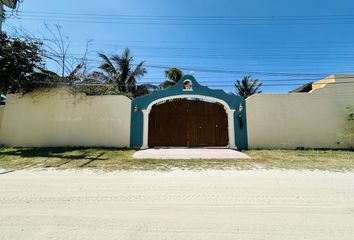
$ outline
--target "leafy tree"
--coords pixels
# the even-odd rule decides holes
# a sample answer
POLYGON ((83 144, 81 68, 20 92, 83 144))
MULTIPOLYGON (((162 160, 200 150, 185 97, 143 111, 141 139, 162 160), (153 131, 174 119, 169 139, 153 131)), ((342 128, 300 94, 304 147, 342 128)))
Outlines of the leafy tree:
POLYGON ((173 67, 165 71, 165 75, 167 79, 162 83, 160 84, 160 88, 165 89, 170 87, 173 86, 178 83, 181 78, 182 78, 184 74, 182 70, 181 70, 177 68, 173 67))
POLYGON ((82 64, 78 64, 71 72, 69 72, 67 76, 60 76, 55 72, 49 70, 43 69, 41 71, 41 77, 54 84, 65 84, 72 85, 81 80, 81 70, 83 67, 83 65, 82 64))
MULTIPOLYGON (((81 80, 73 85, 72 86, 72 90, 76 93, 83 93, 90 96, 105 95, 117 95, 121 94, 119 90, 117 85, 110 84, 106 84, 100 81, 91 78, 86 78, 82 80, 81 80)), ((130 97, 132 96, 127 96, 130 97)))
POLYGON ((258 90, 261 88, 262 84, 258 79, 253 79, 249 76, 244 76, 244 77, 241 81, 241 83, 238 79, 235 84, 236 90, 236 94, 244 98, 245 99, 254 94, 261 93, 262 91, 258 90))
POLYGON ((41 77, 41 70, 43 69, 44 65, 41 52, 41 43, 28 40, 22 40, 18 38, 10 38, 4 33, 0 33, 0 92, 5 93, 16 93, 20 92, 24 93, 33 90, 35 81, 40 81, 41 77))
MULTIPOLYGON (((45 26, 47 33, 50 37, 48 40, 48 36, 45 35, 41 37, 43 44, 43 54, 44 58, 47 62, 51 62, 57 65, 58 72, 56 73, 63 79, 68 78, 73 73, 77 73, 79 72, 86 73, 87 66, 88 60, 87 58, 89 50, 89 46, 92 40, 87 40, 85 51, 80 57, 72 57, 70 54, 70 38, 62 33, 62 26, 55 24, 53 26, 45 23, 45 26)), ((37 36, 28 36, 33 38, 37 38, 37 36)), ((22 35, 29 35, 26 33, 22 33, 22 35)))
POLYGON ((100 53, 99 55, 102 60, 102 64, 98 67, 103 70, 107 77, 109 83, 113 83, 117 84, 118 88, 121 93, 131 93, 135 96, 137 89, 137 79, 144 76, 147 71, 143 66, 144 61, 137 64, 133 69, 134 60, 130 53, 130 51, 128 48, 120 55, 114 55, 110 58, 104 54, 100 53))

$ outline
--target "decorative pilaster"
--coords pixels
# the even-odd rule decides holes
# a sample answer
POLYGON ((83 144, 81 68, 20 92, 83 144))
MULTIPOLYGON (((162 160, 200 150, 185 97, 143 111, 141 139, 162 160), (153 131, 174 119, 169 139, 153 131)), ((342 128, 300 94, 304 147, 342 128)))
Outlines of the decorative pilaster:
POLYGON ((234 120, 234 116, 235 110, 233 110, 229 109, 231 110, 226 110, 227 115, 228 119, 228 130, 229 144, 229 148, 236 149, 237 149, 235 142, 235 135, 234 120))
POLYGON ((149 118, 150 110, 142 110, 143 114, 143 143, 141 149, 147 149, 149 147, 148 144, 148 136, 149 122, 149 118))

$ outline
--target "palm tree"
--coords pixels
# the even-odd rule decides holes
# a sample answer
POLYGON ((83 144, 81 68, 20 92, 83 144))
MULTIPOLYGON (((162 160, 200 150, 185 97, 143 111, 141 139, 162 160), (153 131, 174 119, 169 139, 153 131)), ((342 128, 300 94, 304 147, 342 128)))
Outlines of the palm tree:
POLYGON ((245 99, 254 94, 261 93, 262 91, 258 90, 261 88, 262 84, 258 79, 253 79, 249 76, 244 76, 240 83, 239 79, 235 84, 236 90, 236 94, 244 98, 245 99))
POLYGON ((103 61, 99 68, 103 70, 107 76, 109 83, 117 83, 119 90, 123 93, 132 93, 136 92, 137 88, 136 84, 138 78, 142 77, 148 71, 143 67, 144 61, 137 64, 133 70, 133 65, 134 60, 130 53, 130 51, 127 47, 121 55, 114 55, 109 58, 104 54, 100 53, 99 55, 103 61))
POLYGON ((184 74, 182 70, 181 70, 177 68, 173 67, 165 71, 165 75, 167 79, 163 82, 160 84, 160 88, 165 89, 170 87, 178 83, 181 78, 182 78, 184 74))

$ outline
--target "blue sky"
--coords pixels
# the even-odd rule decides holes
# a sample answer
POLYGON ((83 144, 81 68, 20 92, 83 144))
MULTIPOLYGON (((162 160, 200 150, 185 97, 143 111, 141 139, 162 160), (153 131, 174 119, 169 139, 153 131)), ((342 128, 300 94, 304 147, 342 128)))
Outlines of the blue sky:
MULTIPOLYGON (((130 48, 137 62, 145 60, 147 65, 158 66, 172 66, 184 68, 185 72, 194 71, 194 75, 201 83, 214 88, 223 88, 226 92, 234 91, 233 82, 247 74, 264 82, 263 92, 286 92, 306 82, 334 73, 354 73, 354 67, 354 7, 354 2, 349 0, 328 1, 324 0, 299 0, 295 1, 277 0, 217 0, 168 0, 139 0, 121 1, 117 0, 95 1, 76 0, 72 1, 63 0, 59 1, 25 0, 21 6, 17 18, 12 17, 7 20, 4 26, 5 31, 12 27, 21 27, 35 34, 46 34, 43 22, 50 24, 60 23, 63 33, 70 38, 70 54, 74 55, 83 53, 86 41, 91 38, 90 55, 92 69, 99 64, 97 55, 98 51, 108 54, 121 53, 126 46, 130 48)), ((147 67, 148 73, 140 82, 159 82, 164 80, 163 69, 147 67)))

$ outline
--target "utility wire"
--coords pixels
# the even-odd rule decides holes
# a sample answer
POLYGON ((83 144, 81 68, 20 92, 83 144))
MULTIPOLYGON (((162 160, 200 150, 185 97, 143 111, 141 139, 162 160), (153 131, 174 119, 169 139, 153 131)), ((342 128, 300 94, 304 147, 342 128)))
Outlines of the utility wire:
MULTIPOLYGON (((30 83, 39 84, 55 85, 74 86, 129 86, 129 84, 111 83, 113 84, 103 83, 83 83, 79 82, 67 83, 63 83, 39 81, 35 81, 30 83)), ((348 82, 340 82, 320 83, 312 83, 312 85, 335 85, 350 84, 354 84, 354 81, 350 81, 348 82)), ((287 83, 285 84, 262 84, 262 88, 264 86, 296 86, 300 84, 292 83, 287 83)), ((233 84, 216 84, 212 85, 207 85, 210 87, 225 87, 236 86, 233 84)), ((139 85, 145 85, 147 84, 154 85, 154 83, 148 82, 140 82, 136 84, 139 85)))
POLYGON ((18 11, 22 14, 27 14, 37 16, 49 15, 50 16, 84 17, 93 17, 112 18, 116 18, 120 19, 123 18, 146 19, 167 19, 178 20, 182 19, 193 20, 272 20, 270 21, 279 20, 312 20, 335 19, 354 19, 354 14, 340 15, 331 14, 329 15, 287 15, 277 16, 273 15, 269 16, 194 16, 190 16, 156 15, 144 15, 122 14, 94 13, 74 13, 70 12, 36 11, 18 11))
POLYGON ((272 26, 270 25, 277 26, 282 26, 297 25, 301 26, 312 25, 354 25, 354 21, 352 22, 325 22, 321 21, 317 22, 299 23, 298 22, 280 23, 267 23, 263 22, 255 23, 206 23, 208 22, 202 23, 180 22, 151 22, 143 21, 139 22, 125 21, 105 21, 89 20, 91 19, 85 20, 77 20, 61 18, 46 18, 38 17, 40 18, 34 17, 21 17, 20 19, 35 21, 59 22, 76 23, 84 23, 107 24, 130 25, 157 25, 180 26, 256 26, 263 25, 272 26))

